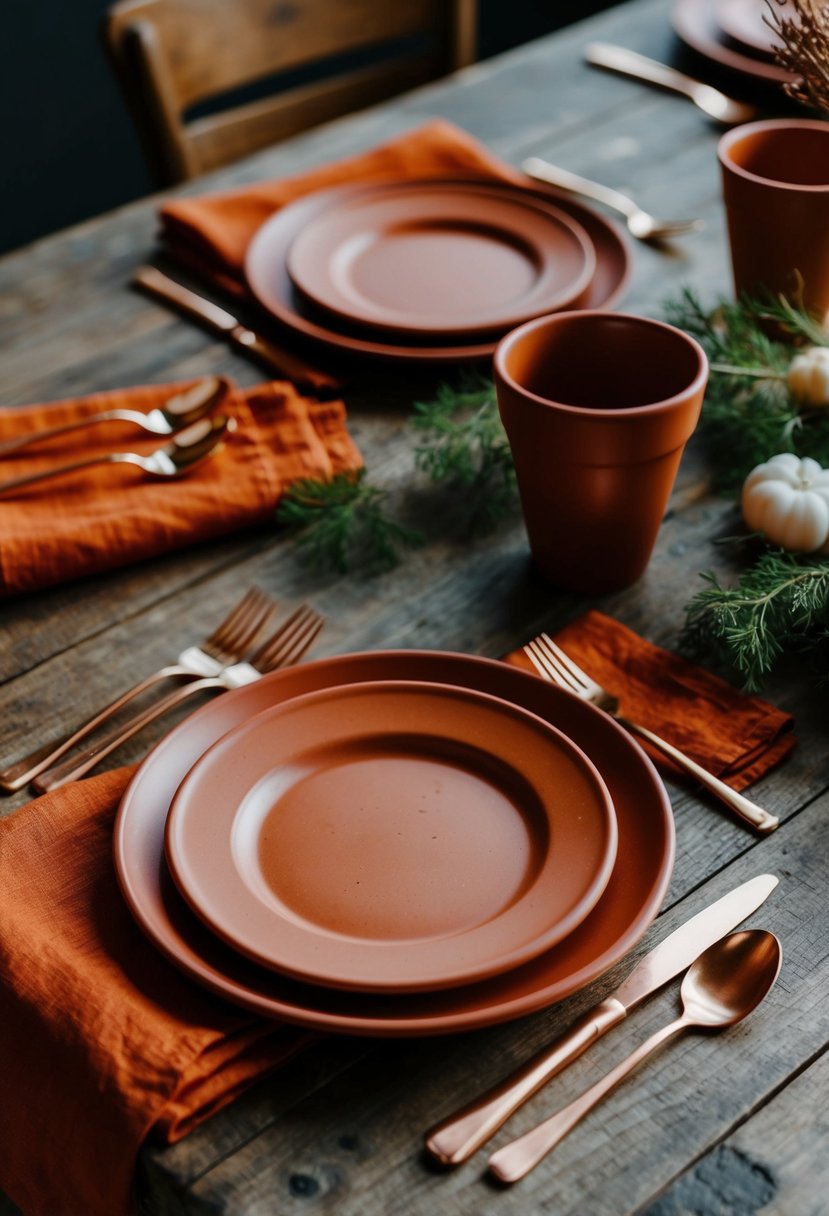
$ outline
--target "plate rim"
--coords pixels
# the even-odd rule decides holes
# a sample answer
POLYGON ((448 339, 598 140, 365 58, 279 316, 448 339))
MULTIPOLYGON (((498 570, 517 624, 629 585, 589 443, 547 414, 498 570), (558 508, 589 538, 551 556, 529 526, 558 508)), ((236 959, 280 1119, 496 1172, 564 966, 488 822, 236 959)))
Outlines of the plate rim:
MULTIPOLYGON (((587 917, 605 890, 615 863, 618 834, 613 800, 596 765, 562 730, 522 707, 486 692, 432 681, 380 679, 314 690, 264 709, 231 729, 207 749, 187 773, 174 796, 166 821, 165 851, 168 867, 184 899, 212 932, 259 965, 299 981, 351 991, 390 993, 433 991, 483 981, 533 959, 562 940, 587 917), (234 873, 224 873, 221 910, 210 904, 204 881, 194 876, 194 850, 187 848, 182 833, 195 818, 208 815, 201 787, 207 779, 222 780, 213 771, 217 763, 227 762, 236 747, 243 753, 250 744, 250 732, 260 733, 275 719, 277 732, 282 718, 328 701, 357 696, 407 695, 428 695, 435 715, 441 712, 434 702, 438 697, 467 702, 466 711, 511 718, 539 752, 554 741, 561 754, 581 773, 592 792, 598 859, 571 908, 545 928, 539 928, 530 940, 505 948, 497 959, 493 956, 463 965, 460 958, 442 964, 433 975, 391 981, 388 976, 372 979, 321 969, 320 958, 310 949, 315 964, 301 962, 303 947, 313 946, 295 934, 289 922, 285 927, 288 938, 299 937, 290 961, 267 948, 268 931, 251 930, 245 942, 245 929, 259 913, 257 897, 246 887, 241 911, 224 913, 226 893, 246 886, 234 873)), ((542 884, 553 877, 558 864, 549 846, 543 865, 518 900, 482 924, 402 946, 408 964, 440 950, 441 940, 449 951, 473 954, 476 938, 488 938, 499 921, 520 919, 520 905, 536 905, 536 914, 543 917, 544 897, 542 884)), ((223 838, 229 842, 238 808, 210 809, 209 821, 215 830, 219 814, 223 838)), ((544 813, 549 845, 557 833, 558 799, 547 798, 544 813)), ((392 954, 391 947, 375 944, 355 953, 392 954)), ((541 784, 531 773, 528 780, 542 802, 541 784)), ((260 773, 245 779, 248 790, 264 778, 260 773)), ((201 871, 204 859, 196 849, 195 868, 201 871)), ((228 846, 226 866, 235 871, 228 846)), ((234 783, 239 764, 229 777, 234 783)))

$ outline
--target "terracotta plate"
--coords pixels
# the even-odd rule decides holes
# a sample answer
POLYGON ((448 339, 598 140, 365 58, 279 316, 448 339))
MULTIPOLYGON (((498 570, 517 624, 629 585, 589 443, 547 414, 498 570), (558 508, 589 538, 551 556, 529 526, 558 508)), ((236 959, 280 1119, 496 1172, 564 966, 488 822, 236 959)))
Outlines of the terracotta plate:
POLYGON ((542 719, 502 700, 455 687, 417 682, 389 681, 344 686, 312 693, 265 711, 219 740, 188 773, 174 800, 167 824, 166 855, 173 877, 191 906, 219 936, 256 961, 295 978, 341 988, 369 991, 431 990, 480 980, 527 961, 560 941, 586 917, 608 883, 616 852, 616 820, 605 785, 584 753, 542 719))
POLYGON ((496 661, 438 652, 400 651, 347 655, 277 672, 239 690, 224 694, 176 726, 149 755, 130 783, 121 804, 114 834, 114 860, 122 889, 135 918, 157 947, 194 979, 225 998, 258 1013, 303 1026, 349 1034, 408 1036, 456 1032, 498 1023, 541 1009, 581 989, 617 962, 636 944, 657 914, 671 876, 675 845, 672 813, 665 789, 652 764, 625 731, 598 709, 525 672, 496 661), (385 678, 433 681, 471 688, 512 701, 564 731, 594 761, 605 779, 616 811, 618 831, 617 859, 605 892, 585 921, 558 945, 532 961, 485 982, 431 993, 389 996, 347 992, 298 983, 251 963, 217 939, 182 901, 168 873, 163 853, 166 816, 179 784, 200 756, 228 731, 264 709, 321 688, 385 678))
MULTIPOLYGON (((759 54, 769 58, 774 54, 775 35, 763 17, 769 10, 764 0, 720 0, 717 12, 718 24, 727 37, 747 48, 750 53, 759 54)), ((787 11, 781 14, 789 18, 791 12, 787 11)))
POLYGON ((579 304, 591 281, 597 264, 593 246, 580 224, 552 206, 490 188, 468 184, 408 182, 369 188, 314 219, 294 240, 287 255, 287 269, 295 285, 315 304, 348 324, 358 323, 391 334, 465 340, 503 333, 534 316, 579 304))
POLYGON ((759 59, 726 44, 719 22, 720 0, 676 0, 673 11, 673 22, 675 31, 686 45, 717 64, 754 79, 782 83, 794 80, 793 76, 773 62, 759 59))
MULTIPOLYGON (((496 339, 423 343, 411 337, 407 342, 378 334, 367 334, 308 307, 292 282, 285 263, 295 238, 318 217, 342 205, 359 192, 360 187, 344 187, 312 194, 286 207, 262 225, 248 247, 245 270, 250 289, 263 308, 295 334, 357 356, 416 363, 436 363, 486 359, 494 353, 496 339)), ((612 308, 620 299, 629 282, 632 260, 629 242, 614 223, 553 188, 537 188, 528 180, 528 190, 519 190, 509 186, 497 187, 507 196, 520 199, 537 198, 550 202, 581 225, 595 248, 596 271, 579 307, 589 308, 612 308)))

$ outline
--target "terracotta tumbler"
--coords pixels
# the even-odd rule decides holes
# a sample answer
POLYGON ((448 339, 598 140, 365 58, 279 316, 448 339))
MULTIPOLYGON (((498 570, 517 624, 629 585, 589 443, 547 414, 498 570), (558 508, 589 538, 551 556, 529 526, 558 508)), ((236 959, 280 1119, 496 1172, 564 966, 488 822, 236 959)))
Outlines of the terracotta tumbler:
POLYGON ((683 450, 697 423, 707 380, 707 360, 701 347, 691 338, 669 325, 639 317, 603 311, 580 311, 546 316, 527 323, 507 335, 495 350, 494 373, 500 413, 511 447, 531 553, 540 572, 556 586, 585 593, 608 592, 636 581, 647 565, 674 482, 683 450))
POLYGON ((792 295, 803 278, 805 307, 822 319, 829 311, 829 123, 820 120, 784 119, 752 123, 735 128, 722 137, 718 147, 736 293, 756 295, 764 290, 792 295))

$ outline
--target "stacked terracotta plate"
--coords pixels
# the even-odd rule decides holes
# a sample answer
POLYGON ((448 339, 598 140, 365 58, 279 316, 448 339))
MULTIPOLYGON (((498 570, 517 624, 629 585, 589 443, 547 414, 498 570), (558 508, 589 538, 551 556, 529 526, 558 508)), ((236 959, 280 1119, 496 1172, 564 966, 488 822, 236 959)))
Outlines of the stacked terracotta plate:
POLYGON ((502 335, 531 317, 565 309, 613 306, 627 284, 630 261, 628 246, 616 226, 576 201, 553 192, 492 183, 438 180, 343 187, 311 195, 286 207, 262 226, 249 247, 246 262, 247 283, 262 306, 282 324, 301 336, 353 354, 414 362, 487 358, 502 335))
MULTIPOLYGON (((764 83, 783 84, 794 78, 776 63, 774 58, 775 34, 764 18, 770 11, 765 0, 677 0, 673 13, 674 28, 683 42, 716 66, 728 69, 742 77, 746 83, 764 83)), ((788 16, 785 6, 778 12, 784 17, 788 16)))
POLYGON ((461 655, 407 651, 349 655, 279 672, 223 696, 183 722, 151 754, 134 777, 120 808, 115 837, 115 864, 126 899, 141 926, 158 947, 193 978, 243 1007, 297 1024, 353 1034, 396 1035, 447 1033, 506 1020, 558 1001, 596 978, 630 949, 657 913, 670 876, 674 847, 671 808, 655 769, 625 732, 599 710, 511 665, 461 655))

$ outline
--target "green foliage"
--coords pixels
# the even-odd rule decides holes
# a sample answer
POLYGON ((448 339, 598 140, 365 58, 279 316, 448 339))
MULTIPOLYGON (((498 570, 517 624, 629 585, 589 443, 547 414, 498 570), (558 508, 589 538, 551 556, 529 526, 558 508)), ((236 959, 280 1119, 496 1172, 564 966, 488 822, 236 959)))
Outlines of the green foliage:
POLYGON ((747 690, 757 690, 783 653, 810 652, 824 680, 829 674, 829 561, 802 557, 777 550, 768 550, 747 570, 733 587, 724 587, 711 572, 703 575, 707 585, 687 606, 683 643, 694 652, 711 651, 728 660, 740 675, 747 690))
POLYGON ((797 341, 815 345, 829 345, 829 335, 804 309, 780 296, 763 300, 742 299, 738 303, 723 301, 711 312, 704 310, 694 293, 686 288, 680 300, 665 304, 666 319, 698 339, 707 354, 712 367, 700 425, 707 447, 715 485, 720 489, 737 490, 753 467, 780 452, 789 451, 829 464, 829 409, 807 409, 790 394, 785 378, 797 341), (775 331, 790 342, 770 336, 775 331))
POLYGON ((312 565, 345 573, 357 566, 369 573, 377 573, 394 567, 399 560, 400 549, 421 543, 419 534, 403 526, 388 515, 385 508, 386 491, 368 484, 363 468, 355 475, 339 474, 327 481, 307 479, 293 483, 283 498, 277 513, 277 521, 294 530, 301 555, 312 565))
POLYGON ((514 508, 517 500, 515 472, 509 445, 499 417, 494 387, 490 381, 478 377, 472 380, 468 379, 456 388, 446 384, 441 384, 433 401, 415 403, 411 424, 422 437, 415 450, 416 466, 426 473, 433 482, 458 491, 457 502, 466 519, 468 531, 484 532, 514 508))

